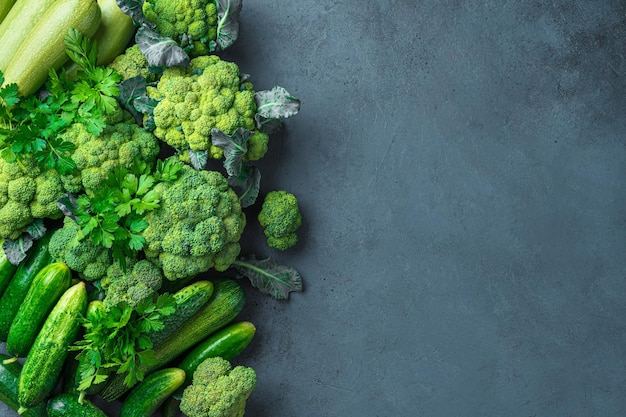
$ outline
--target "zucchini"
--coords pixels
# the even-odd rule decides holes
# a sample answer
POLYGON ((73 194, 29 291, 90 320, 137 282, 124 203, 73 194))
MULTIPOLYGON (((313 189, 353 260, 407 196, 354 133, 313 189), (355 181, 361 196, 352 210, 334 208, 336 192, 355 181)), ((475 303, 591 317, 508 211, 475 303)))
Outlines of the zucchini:
POLYGON ((26 259, 17 269, 5 291, 0 298, 0 341, 6 341, 7 339, 10 327, 26 295, 33 280, 38 272, 45 266, 51 263, 52 259, 48 252, 48 243, 52 233, 48 233, 38 240, 29 251, 26 259))
POLYGON ((215 357, 221 357, 227 360, 231 360, 243 351, 250 343, 256 331, 255 326, 250 322, 244 321, 229 325, 213 334, 206 339, 191 350, 177 366, 185 371, 187 375, 185 385, 191 384, 193 374, 201 362, 208 358, 215 357))
POLYGON ((6 345, 7 352, 16 357, 26 357, 45 319, 61 296, 70 286, 72 278, 70 268, 64 262, 57 262, 45 266, 36 274, 23 302, 19 308, 9 330, 6 345))
MULTIPOLYGON (((5 18, 0 25, 0 45, 3 45, 0 49, 0 70, 4 72, 15 55, 19 53, 19 48, 22 43, 28 36, 32 28, 42 17, 45 13, 56 0, 16 0, 8 12, 5 18)), ((6 1, 2 0, 3 4, 6 1)))
MULTIPOLYGON (((3 364, 2 361, 10 359, 10 357, 0 353, 0 400, 9 407, 16 411, 19 409, 19 404, 17 396, 17 391, 18 381, 22 366, 17 362, 3 364)), ((41 404, 40 405, 28 410, 21 415, 25 417, 46 417, 46 412, 45 405, 41 404)))
POLYGON ((15 272, 17 268, 17 265, 12 264, 8 259, 0 244, 0 296, 3 294, 15 272))
POLYGON ((3 21, 11 9, 15 2, 15 0, 3 0, 0 4, 0 23, 3 21))
MULTIPOLYGON (((180 326, 175 333, 166 338, 160 345, 154 347, 156 361, 153 365, 147 366, 144 370, 146 374, 161 368, 169 363, 184 352, 208 336, 231 322, 243 309, 245 302, 245 292, 239 283, 232 279, 223 279, 214 281, 214 290, 211 300, 189 319, 180 326)), ((112 401, 117 399, 129 389, 124 383, 125 374, 117 374, 110 379, 100 395, 107 401, 112 401)))
POLYGON ((67 290, 61 297, 47 318, 33 345, 31 350, 26 358, 18 384, 18 398, 20 405, 19 412, 32 407, 44 400, 52 391, 57 384, 64 362, 68 355, 68 348, 74 342, 80 326, 80 317, 85 314, 87 306, 87 293, 84 281, 80 282, 67 290))
POLYGON ((79 396, 72 394, 59 394, 49 400, 47 404, 47 409, 48 417, 107 417, 107 415, 98 407, 86 399, 82 399, 82 404, 79 400, 79 396))
POLYGON ((164 368, 149 375, 134 388, 125 399, 121 408, 120 417, 144 417, 151 416, 169 396, 181 386, 185 380, 185 372, 178 368, 164 368))
POLYGON ((98 28, 93 38, 97 42, 98 48, 97 65, 107 65, 125 50, 134 33, 135 29, 134 22, 130 16, 122 12, 115 0, 96 0, 101 10, 101 20, 98 28))
POLYGON ((27 96, 37 91, 45 82, 51 68, 59 69, 68 59, 64 39, 70 28, 75 29, 90 37, 94 35, 98 27, 101 16, 100 6, 93 0, 56 0, 35 25, 20 45, 18 50, 6 67, 4 74, 6 84, 16 83, 21 94, 27 96))

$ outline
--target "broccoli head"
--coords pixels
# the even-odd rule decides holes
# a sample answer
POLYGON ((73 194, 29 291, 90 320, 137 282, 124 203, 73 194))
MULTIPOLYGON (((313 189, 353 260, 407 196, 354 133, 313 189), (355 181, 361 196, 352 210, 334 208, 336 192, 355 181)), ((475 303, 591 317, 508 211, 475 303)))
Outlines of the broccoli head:
POLYGON ((214 357, 205 360, 199 364, 193 375, 192 384, 185 388, 180 403, 180 409, 187 417, 242 417, 245 412, 246 403, 252 392, 256 387, 257 379, 255 371, 248 367, 238 366, 231 368, 230 362, 220 357, 214 357))
POLYGON ((160 207, 146 214, 143 219, 149 224, 141 234, 145 240, 143 249, 146 257, 162 268, 165 277, 171 281, 191 277, 213 268, 219 271, 224 271, 235 261, 240 251, 239 240, 244 229, 246 220, 238 198, 222 174, 216 171, 196 170, 187 165, 183 165, 182 171, 176 180, 170 183, 163 182, 156 185, 154 189, 160 196, 160 207))
POLYGON ((126 49, 124 53, 116 57, 108 66, 121 75, 123 81, 136 76, 142 76, 148 80, 151 80, 155 77, 149 71, 147 59, 137 44, 135 44, 126 49))
POLYGON ((76 173, 62 176, 63 184, 66 190, 72 193, 79 193, 84 190, 87 195, 93 195, 93 192, 99 188, 113 169, 120 166, 130 170, 137 161, 147 162, 148 166, 153 165, 160 150, 159 141, 149 132, 129 120, 125 120, 106 127, 99 136, 90 133, 83 124, 76 123, 72 125, 61 135, 63 140, 73 143, 76 147, 72 152, 71 156, 77 167, 76 173))
POLYGON ((212 49, 217 37, 218 19, 217 6, 215 0, 147 0, 143 3, 142 10, 145 18, 154 24, 156 31, 163 35, 171 38, 183 45, 191 56, 207 55, 212 49))
POLYGON ((70 217, 65 217, 63 227, 54 231, 51 238, 48 249, 53 260, 65 263, 83 279, 89 281, 95 281, 103 278, 106 274, 108 269, 113 263, 112 259, 107 249, 95 244, 88 238, 80 239, 82 234, 80 226, 70 217))
POLYGON ((297 239, 296 230, 300 227, 302 220, 296 197, 292 194, 282 191, 271 191, 266 195, 260 212, 258 216, 258 220, 264 230, 267 240, 269 246, 281 250, 285 250, 293 246, 297 243, 297 239))
MULTIPOLYGON (((249 87, 249 82, 242 81, 238 67, 235 63, 224 61, 216 56, 203 56, 191 60, 190 67, 174 67, 165 69, 155 89, 150 89, 147 94, 159 101, 153 112, 155 126, 154 135, 178 150, 208 151, 210 158, 222 159, 224 155, 222 149, 213 145, 211 139, 211 130, 215 128, 231 136, 239 128, 255 131, 256 104, 253 89, 249 87)), ((267 151, 267 134, 257 131, 249 138, 248 147, 252 150, 247 158, 251 160, 259 159, 267 151)))
POLYGON ((17 239, 24 230, 36 219, 50 218, 55 219, 62 217, 62 213, 55 202, 63 195, 64 191, 60 174, 55 170, 42 170, 34 160, 26 158, 11 163, 0 157, 0 238, 17 239))
POLYGON ((124 269, 117 261, 107 269, 106 275, 101 281, 101 286, 105 293, 104 304, 108 306, 112 306, 124 301, 133 308, 146 298, 154 295, 160 289, 163 279, 162 270, 147 260, 140 260, 136 262, 128 262, 124 269))

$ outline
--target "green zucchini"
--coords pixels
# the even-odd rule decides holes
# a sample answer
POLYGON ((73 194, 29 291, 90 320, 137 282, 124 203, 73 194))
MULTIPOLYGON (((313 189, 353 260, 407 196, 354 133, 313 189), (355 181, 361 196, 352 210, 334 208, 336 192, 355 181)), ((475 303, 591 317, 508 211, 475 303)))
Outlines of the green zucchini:
POLYGON ((120 417, 144 417, 151 416, 169 396, 179 388, 185 380, 185 372, 178 368, 165 368, 150 374, 131 391, 124 401, 120 413, 120 417))
MULTIPOLYGON (((17 391, 18 381, 22 366, 17 362, 3 364, 2 361, 10 359, 10 357, 0 353, 0 401, 16 411, 19 409, 19 404, 17 396, 17 391)), ((25 417, 46 417, 46 412, 45 405, 41 404, 40 405, 28 410, 21 415, 25 417)))
MULTIPOLYGON (((145 367, 146 375, 165 366, 177 357, 211 334, 228 324, 241 312, 245 303, 245 292, 239 283, 232 279, 222 279, 214 281, 214 290, 211 300, 189 319, 180 326, 175 333, 166 338, 160 345, 154 347, 156 360, 154 365, 145 367)), ((112 401, 117 399, 129 389, 124 383, 125 374, 119 374, 112 377, 100 394, 105 401, 112 401)))
POLYGON ((26 259, 17 269, 5 291, 0 298, 0 341, 6 341, 7 339, 10 327, 28 291, 33 280, 38 272, 45 266, 51 263, 52 260, 48 252, 48 243, 50 239, 51 233, 47 233, 44 237, 36 241, 32 248, 29 251, 26 259))
POLYGON ((56 0, 17 0, 8 12, 6 16, 0 25, 0 45, 3 45, 0 49, 0 69, 4 72, 15 55, 19 53, 19 48, 22 43, 27 37, 35 24, 40 20, 45 13, 56 0))
POLYGON ((134 23, 131 17, 123 12, 119 7, 116 0, 97 0, 101 10, 101 20, 98 28, 93 38, 97 42, 98 48, 97 65, 107 65, 125 50, 134 33, 135 29, 134 23))
POLYGON ((6 345, 7 352, 16 357, 26 357, 45 319, 61 296, 70 286, 72 278, 70 268, 64 262, 57 262, 45 266, 36 274, 23 302, 19 308, 9 330, 6 345))
POLYGON ((228 360, 232 359, 242 352, 250 343, 256 331, 255 327, 251 322, 245 321, 232 324, 216 332, 204 340, 191 350, 177 366, 185 371, 187 375, 185 385, 190 385, 193 374, 200 363, 209 358, 218 356, 228 360))
POLYGON ((3 21, 13 6, 16 0, 2 0, 2 2, 0 2, 0 24, 3 21))
POLYGON ((107 417, 107 415, 99 408, 88 400, 86 399, 82 399, 82 404, 79 400, 79 396, 74 394, 59 394, 49 400, 47 404, 47 409, 48 417, 107 417))
POLYGON ((57 384, 64 362, 68 355, 68 348, 74 342, 80 326, 80 317, 85 314, 87 306, 87 293, 84 281, 80 282, 67 290, 58 301, 46 320, 34 343, 33 347, 26 358, 18 384, 18 398, 20 405, 20 411, 31 408, 45 399, 52 391, 57 384))
POLYGON ((17 265, 12 264, 8 259, 4 251, 1 246, 1 240, 0 243, 0 296, 3 294, 14 274, 17 268, 17 265))
POLYGON ((71 27, 90 37, 94 35, 98 27, 101 16, 100 6, 93 0, 57 0, 41 17, 20 45, 13 57, 7 65, 4 74, 6 84, 16 83, 21 94, 25 96, 35 93, 45 82, 51 68, 58 69, 69 59, 67 53, 64 39, 71 27))

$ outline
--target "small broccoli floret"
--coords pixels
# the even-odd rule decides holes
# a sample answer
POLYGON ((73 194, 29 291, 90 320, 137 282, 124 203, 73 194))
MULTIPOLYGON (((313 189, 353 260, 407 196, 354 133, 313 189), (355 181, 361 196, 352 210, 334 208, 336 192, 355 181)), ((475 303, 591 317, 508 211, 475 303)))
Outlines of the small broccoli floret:
POLYGON ((271 191, 266 196, 263 203, 262 208, 258 216, 258 220, 264 230, 267 240, 269 246, 281 250, 285 250, 293 246, 297 243, 297 239, 296 230, 300 227, 302 220, 296 197, 292 194, 282 191, 271 191))
POLYGON ((147 260, 139 260, 138 262, 128 262, 125 269, 117 262, 109 267, 105 276, 101 281, 101 285, 105 292, 105 297, 103 301, 106 305, 112 306, 124 301, 133 308, 140 302, 146 298, 155 294, 160 289, 163 279, 162 270, 147 260))
POLYGON ((161 206, 145 215, 144 219, 148 224, 147 228, 141 233, 145 240, 144 251, 147 258, 162 268, 166 279, 173 280, 188 278, 213 268, 219 271, 226 270, 236 259, 240 251, 239 240, 245 226, 245 219, 238 197, 228 185, 226 178, 216 171, 196 170, 184 164, 178 179, 171 183, 160 183, 154 189, 160 196, 161 206))
POLYGON ((88 281, 95 281, 101 279, 106 275, 107 269, 111 266, 113 262, 108 252, 108 250, 96 245, 89 239, 80 239, 80 227, 71 217, 65 217, 63 227, 55 231, 51 237, 48 248, 50 254, 53 260, 66 263, 70 269, 78 273, 79 277, 88 281))
POLYGON ((137 76, 142 76, 148 80, 151 80, 155 77, 149 71, 148 62, 145 56, 142 52, 137 44, 128 47, 124 53, 116 57, 113 62, 109 64, 109 67, 113 69, 120 74, 123 80, 125 80, 137 76))
POLYGON ((200 363, 193 375, 193 382, 184 390, 181 400, 180 409, 187 417, 242 417, 245 412, 246 403, 252 392, 256 387, 257 380, 255 371, 250 367, 237 366, 231 369, 230 362, 220 357, 208 358, 200 363))

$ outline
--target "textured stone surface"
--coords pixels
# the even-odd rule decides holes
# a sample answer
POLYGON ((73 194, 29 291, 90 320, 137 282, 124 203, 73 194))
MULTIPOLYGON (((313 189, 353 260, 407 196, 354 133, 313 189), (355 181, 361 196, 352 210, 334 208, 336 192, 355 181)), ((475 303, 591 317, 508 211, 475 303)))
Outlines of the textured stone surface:
POLYGON ((264 191, 282 188, 298 194, 305 219, 298 248, 282 254, 265 249, 253 224, 247 235, 258 242, 245 248, 298 267, 305 279, 305 291, 282 303, 252 292, 242 317, 258 325, 257 338, 239 361, 258 370, 259 386, 249 401, 247 415, 259 417, 526 416, 572 417, 625 416, 626 346, 625 216, 626 198, 626 5, 621 1, 497 1, 423 0, 311 1, 244 0, 240 40, 226 56, 238 62, 260 90, 279 84, 303 100, 302 113, 287 123, 286 130, 271 140, 269 157, 261 164, 264 191))

